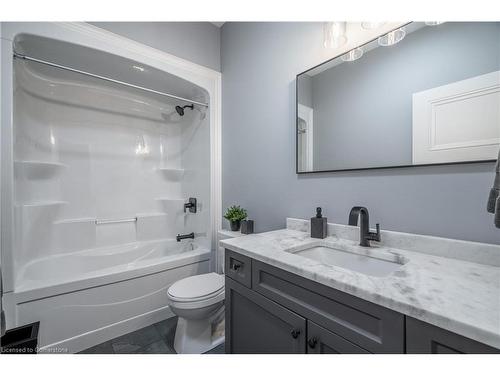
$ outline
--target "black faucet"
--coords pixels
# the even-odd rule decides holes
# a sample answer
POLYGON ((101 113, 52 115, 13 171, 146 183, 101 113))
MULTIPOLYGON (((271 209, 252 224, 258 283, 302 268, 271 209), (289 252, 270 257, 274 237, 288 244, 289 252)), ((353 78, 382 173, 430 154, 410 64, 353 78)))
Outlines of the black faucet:
POLYGON ((176 241, 179 242, 184 239, 190 239, 188 238, 194 239, 195 235, 194 232, 191 232, 191 233, 183 235, 178 234, 176 237, 176 241))
POLYGON ((366 247, 370 247, 370 240, 380 242, 380 226, 377 222, 376 227, 376 232, 371 232, 369 229, 369 216, 368 209, 364 207, 356 206, 351 209, 349 216, 349 225, 358 226, 358 218, 360 223, 360 246, 366 247))

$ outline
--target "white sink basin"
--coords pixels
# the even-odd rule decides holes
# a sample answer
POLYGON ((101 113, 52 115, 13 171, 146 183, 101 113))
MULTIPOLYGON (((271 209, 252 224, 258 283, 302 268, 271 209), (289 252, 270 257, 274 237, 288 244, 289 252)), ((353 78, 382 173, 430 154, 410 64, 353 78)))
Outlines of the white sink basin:
POLYGON ((300 250, 291 250, 290 252, 296 255, 315 260, 326 265, 339 267, 372 276, 381 277, 387 276, 401 267, 403 263, 402 261, 396 259, 392 260, 382 259, 371 256, 363 255, 347 251, 325 246, 314 246, 309 248, 300 250))

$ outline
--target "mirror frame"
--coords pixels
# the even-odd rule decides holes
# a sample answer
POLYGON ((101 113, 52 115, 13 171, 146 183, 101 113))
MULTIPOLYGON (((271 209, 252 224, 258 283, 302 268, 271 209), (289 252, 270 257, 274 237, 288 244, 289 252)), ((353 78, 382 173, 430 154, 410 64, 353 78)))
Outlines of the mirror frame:
POLYGON ((298 92, 298 84, 299 76, 306 73, 342 56, 343 55, 353 49, 364 46, 378 39, 379 37, 397 29, 404 27, 414 22, 412 21, 401 25, 395 28, 380 34, 364 43, 355 45, 350 49, 339 54, 297 74, 295 80, 295 166, 296 174, 299 175, 323 173, 342 172, 358 171, 369 170, 390 169, 420 167, 440 166, 447 165, 473 164, 486 163, 492 163, 497 161, 497 159, 489 159, 441 163, 421 164, 410 164, 390 166, 370 167, 335 169, 322 170, 304 171, 299 171, 298 138, 298 129, 299 131, 298 122, 298 107, 299 103, 298 92))

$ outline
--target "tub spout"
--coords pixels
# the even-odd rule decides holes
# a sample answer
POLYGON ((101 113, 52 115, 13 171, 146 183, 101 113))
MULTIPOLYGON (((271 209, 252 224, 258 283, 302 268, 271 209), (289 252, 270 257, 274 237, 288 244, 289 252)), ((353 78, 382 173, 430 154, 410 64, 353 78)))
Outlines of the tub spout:
POLYGON ((179 242, 184 239, 190 239, 188 238, 194 239, 194 232, 190 232, 192 233, 181 235, 182 234, 178 234, 176 237, 176 241, 179 242))

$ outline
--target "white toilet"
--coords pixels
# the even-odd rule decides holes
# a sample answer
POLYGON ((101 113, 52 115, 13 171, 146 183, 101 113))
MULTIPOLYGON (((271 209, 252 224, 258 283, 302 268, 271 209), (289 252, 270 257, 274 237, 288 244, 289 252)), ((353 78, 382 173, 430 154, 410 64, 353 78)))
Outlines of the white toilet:
POLYGON ((172 311, 179 317, 175 335, 174 348, 178 354, 199 354, 208 351, 224 342, 224 301, 225 295, 224 276, 216 273, 208 273, 189 277, 178 281, 171 285, 167 293, 168 303, 172 311))

